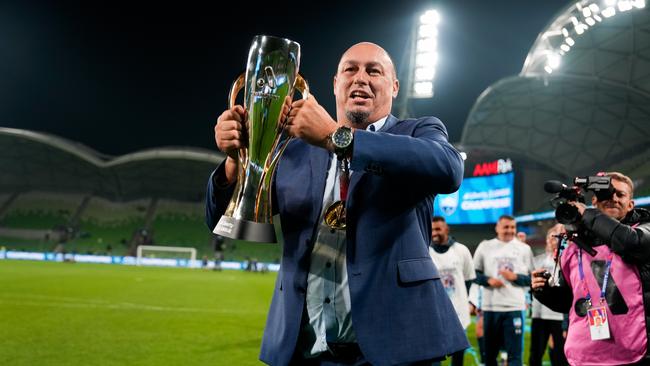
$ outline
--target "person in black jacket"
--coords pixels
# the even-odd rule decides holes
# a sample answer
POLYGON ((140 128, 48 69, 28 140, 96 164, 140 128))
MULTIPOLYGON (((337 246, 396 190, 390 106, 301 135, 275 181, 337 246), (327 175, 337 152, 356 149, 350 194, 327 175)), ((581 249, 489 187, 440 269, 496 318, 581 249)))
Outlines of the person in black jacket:
MULTIPOLYGON (((591 274, 595 277, 601 292, 607 269, 611 266, 611 272, 624 270, 623 266, 629 265, 638 270, 638 274, 628 280, 640 282, 640 293, 636 296, 641 298, 645 321, 645 332, 647 337, 650 321, 650 212, 644 209, 634 207, 633 194, 633 181, 628 177, 618 172, 604 173, 610 177, 615 191, 611 198, 599 201, 595 195, 591 201, 596 208, 587 208, 584 204, 577 202, 570 202, 582 215, 578 224, 587 239, 585 243, 595 249, 608 247, 612 254, 607 268, 599 270, 597 261, 592 261, 590 267, 585 265, 580 272, 569 265, 567 257, 561 259, 563 271, 556 286, 550 286, 546 278, 541 276, 543 269, 532 271, 532 287, 534 296, 543 304, 556 311, 570 314, 568 345, 571 337, 571 327, 586 327, 587 322, 580 308, 589 308, 588 304, 598 306, 599 293, 594 293, 586 296, 588 301, 584 301, 585 281, 586 276, 591 274), (623 260, 617 269, 614 265, 618 259, 623 260)), ((606 285, 604 300, 609 315, 628 314, 628 307, 633 301, 624 298, 614 282, 613 273, 606 285)), ((573 357, 581 358, 580 352, 588 353, 590 345, 595 344, 588 336, 578 340, 583 345, 577 348, 573 357)), ((645 356, 634 364, 650 364, 650 357, 645 346, 645 356)), ((580 249, 572 253, 579 253, 582 261, 587 260, 589 255, 580 249)), ((571 246, 575 244, 570 243, 563 257, 571 246)), ((575 261, 570 263, 575 266, 575 261)), ((617 341, 622 341, 620 336, 617 341)))

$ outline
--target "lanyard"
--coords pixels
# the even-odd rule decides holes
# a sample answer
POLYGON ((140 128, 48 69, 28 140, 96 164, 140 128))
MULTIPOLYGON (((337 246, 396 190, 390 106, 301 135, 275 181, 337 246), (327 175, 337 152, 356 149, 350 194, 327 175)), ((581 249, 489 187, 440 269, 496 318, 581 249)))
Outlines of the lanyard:
MULTIPOLYGON (((600 300, 603 301, 605 297, 607 285, 608 280, 611 266, 613 257, 613 253, 610 252, 607 258, 606 266, 604 275, 603 279, 603 283, 600 295, 600 300)), ((578 255, 579 273, 581 282, 583 287, 583 291, 585 292, 585 299, 590 300, 590 295, 586 284, 583 267, 582 260, 582 249, 579 249, 578 255)))
POLYGON ((339 173, 340 196, 340 200, 344 202, 347 200, 347 196, 350 179, 349 161, 346 157, 342 159, 338 159, 339 170, 340 174, 339 173))

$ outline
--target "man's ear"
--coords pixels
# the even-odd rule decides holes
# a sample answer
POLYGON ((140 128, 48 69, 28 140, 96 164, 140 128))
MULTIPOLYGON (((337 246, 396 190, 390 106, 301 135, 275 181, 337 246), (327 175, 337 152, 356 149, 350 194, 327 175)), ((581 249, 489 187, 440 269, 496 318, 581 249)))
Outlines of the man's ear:
POLYGON ((400 84, 399 85, 399 80, 395 79, 393 83, 393 88, 392 96, 393 98, 397 98, 399 92, 399 88, 400 84))
POLYGON ((333 93, 336 97, 336 90, 337 78, 335 75, 333 78, 333 93))
POLYGON ((595 206, 596 206, 597 201, 597 197, 594 195, 593 194, 591 201, 592 201, 592 205, 595 206))

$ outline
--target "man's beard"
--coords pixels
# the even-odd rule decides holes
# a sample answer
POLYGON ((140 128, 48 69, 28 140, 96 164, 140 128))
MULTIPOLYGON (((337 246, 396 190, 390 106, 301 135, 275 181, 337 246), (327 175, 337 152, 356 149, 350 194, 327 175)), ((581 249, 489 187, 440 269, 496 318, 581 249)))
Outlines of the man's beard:
POLYGON ((346 111, 346 116, 349 121, 354 125, 364 125, 368 123, 370 114, 369 112, 359 111, 346 111))

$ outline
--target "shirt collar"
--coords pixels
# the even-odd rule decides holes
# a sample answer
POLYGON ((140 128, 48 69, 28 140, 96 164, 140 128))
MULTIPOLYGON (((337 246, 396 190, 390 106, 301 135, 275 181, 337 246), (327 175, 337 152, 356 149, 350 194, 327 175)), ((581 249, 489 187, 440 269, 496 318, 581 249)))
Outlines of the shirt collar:
POLYGON ((386 122, 388 116, 386 116, 382 118, 375 122, 370 124, 366 129, 366 130, 373 131, 380 131, 386 122))

